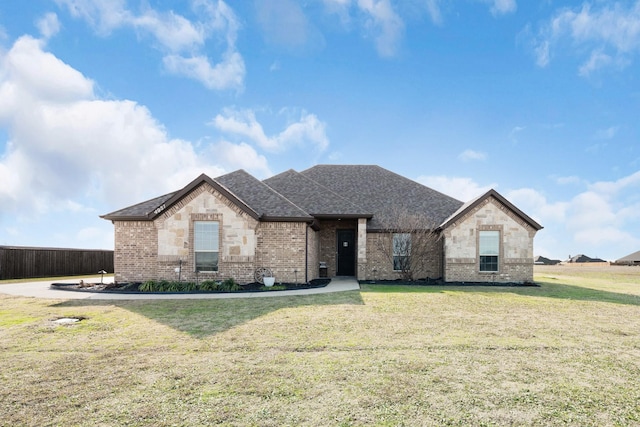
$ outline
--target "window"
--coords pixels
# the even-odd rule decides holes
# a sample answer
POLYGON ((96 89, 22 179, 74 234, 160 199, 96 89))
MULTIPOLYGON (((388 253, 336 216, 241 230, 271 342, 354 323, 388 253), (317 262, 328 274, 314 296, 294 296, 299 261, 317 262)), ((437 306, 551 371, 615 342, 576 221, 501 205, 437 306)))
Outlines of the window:
POLYGON ((218 270, 219 238, 219 223, 215 221, 194 221, 194 244, 195 266, 196 271, 210 272, 218 270))
POLYGON ((481 272, 498 272, 498 264, 500 241, 500 231, 479 231, 479 268, 481 272))
POLYGON ((397 233, 393 235, 393 271, 410 271, 411 238, 411 235, 407 233, 397 233))

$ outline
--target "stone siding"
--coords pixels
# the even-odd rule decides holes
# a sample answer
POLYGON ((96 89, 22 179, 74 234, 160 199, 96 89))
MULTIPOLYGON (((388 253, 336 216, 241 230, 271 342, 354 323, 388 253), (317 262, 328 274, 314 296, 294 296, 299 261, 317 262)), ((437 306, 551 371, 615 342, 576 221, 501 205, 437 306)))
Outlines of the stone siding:
POLYGON ((311 280, 319 278, 319 232, 314 231, 312 228, 308 227, 307 230, 307 246, 308 250, 307 259, 307 280, 311 280))
POLYGON ((459 220, 444 230, 445 244, 444 248, 445 260, 444 277, 446 281, 475 282, 508 282, 521 283, 533 281, 533 238, 537 231, 492 196, 459 220), (479 230, 498 230, 501 237, 500 244, 499 271, 495 273, 479 272, 478 235, 479 230))

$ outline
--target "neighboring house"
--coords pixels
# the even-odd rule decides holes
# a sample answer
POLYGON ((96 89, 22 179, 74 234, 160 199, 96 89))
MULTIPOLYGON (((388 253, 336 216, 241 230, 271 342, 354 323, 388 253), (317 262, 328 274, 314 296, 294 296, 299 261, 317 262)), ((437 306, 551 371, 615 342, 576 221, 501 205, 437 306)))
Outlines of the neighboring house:
POLYGON ((467 204, 377 166, 347 165, 318 165, 301 172, 290 170, 262 181, 241 170, 215 178, 202 175, 180 190, 101 216, 113 222, 115 230, 115 272, 117 281, 141 281, 150 279, 175 278, 177 268, 183 280, 232 277, 241 282, 252 282, 257 268, 271 268, 277 281, 307 281, 320 276, 319 265, 324 265, 329 276, 355 276, 359 279, 395 279, 400 277, 398 264, 410 253, 396 253, 395 244, 408 237, 409 241, 416 235, 406 233, 397 223, 397 211, 424 219, 423 227, 432 231, 434 237, 424 264, 414 273, 414 277, 470 282, 529 282, 533 280, 533 238, 541 226, 492 189, 467 204))
POLYGON ((537 265, 556 265, 561 263, 561 261, 560 260, 552 259, 547 258, 543 256, 538 256, 534 258, 534 264, 537 265))
POLYGON ((633 253, 619 259, 615 261, 616 266, 617 265, 640 265, 640 251, 638 251, 633 253))
POLYGON ((591 258, 585 255, 581 254, 579 254, 569 258, 566 262, 569 263, 606 263, 607 261, 597 258, 591 258))

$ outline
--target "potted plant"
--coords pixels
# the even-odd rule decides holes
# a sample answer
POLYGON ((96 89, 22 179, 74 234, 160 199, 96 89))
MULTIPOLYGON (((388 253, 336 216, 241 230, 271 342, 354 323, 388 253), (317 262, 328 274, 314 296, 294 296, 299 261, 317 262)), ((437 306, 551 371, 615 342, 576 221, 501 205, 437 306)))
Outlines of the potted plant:
POLYGON ((271 276, 265 276, 263 277, 264 285, 267 287, 271 287, 274 285, 275 281, 275 277, 271 276))
POLYGON ((267 287, 273 286, 275 282, 275 278, 269 268, 261 267, 256 269, 254 274, 255 280, 259 283, 263 284, 267 287))

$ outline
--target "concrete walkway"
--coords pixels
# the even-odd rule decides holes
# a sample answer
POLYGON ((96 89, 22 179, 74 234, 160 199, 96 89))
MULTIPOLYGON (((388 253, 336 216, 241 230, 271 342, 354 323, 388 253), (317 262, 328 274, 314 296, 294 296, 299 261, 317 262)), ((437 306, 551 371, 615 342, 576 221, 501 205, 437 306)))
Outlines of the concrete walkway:
MULTIPOLYGON (((55 299, 79 299, 102 300, 123 300, 178 299, 214 299, 237 298, 272 297, 319 294, 344 291, 359 290, 359 285, 356 279, 352 277, 334 277, 326 287, 309 289, 263 292, 227 293, 173 294, 132 294, 77 292, 50 288, 51 283, 79 283, 81 279, 89 283, 100 283, 100 277, 79 277, 71 280, 25 282, 9 284, 0 284, 0 293, 16 296, 55 299)), ((104 283, 108 283, 114 279, 105 279, 104 283)))

